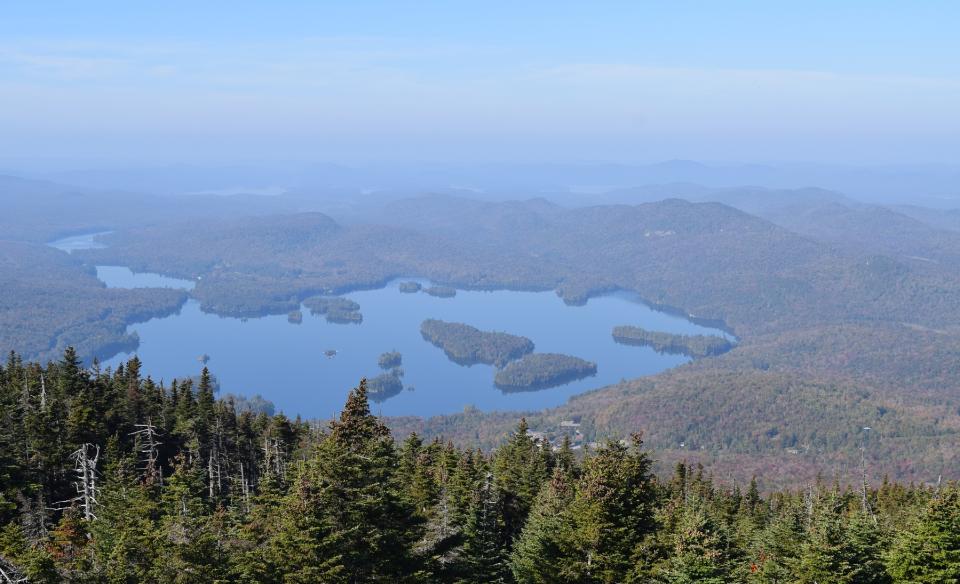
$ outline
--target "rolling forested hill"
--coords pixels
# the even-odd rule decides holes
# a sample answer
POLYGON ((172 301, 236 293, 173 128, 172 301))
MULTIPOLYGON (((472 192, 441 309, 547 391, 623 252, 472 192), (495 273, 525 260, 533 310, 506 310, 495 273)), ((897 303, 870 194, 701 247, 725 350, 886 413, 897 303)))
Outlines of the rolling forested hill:
POLYGON ((7 351, 16 350, 28 355, 45 359, 57 358, 67 346, 73 346, 85 356, 104 356, 120 350, 136 347, 137 339, 126 332, 127 324, 176 311, 187 298, 183 292, 164 289, 108 289, 97 279, 93 269, 62 252, 39 244, 0 241, 0 347, 7 351))
MULTIPOLYGON (((378 286, 398 276, 418 276, 462 288, 554 290, 569 303, 584 303, 593 295, 617 289, 634 290, 653 306, 728 327, 740 340, 731 352, 644 380, 629 381, 579 397, 563 407, 531 417, 531 422, 549 431, 565 418, 580 416, 590 439, 647 431, 651 445, 665 453, 664 459, 696 457, 742 475, 744 468, 778 465, 783 476, 846 468, 858 457, 859 427, 884 427, 884 445, 867 452, 874 473, 929 480, 955 466, 950 450, 958 445, 960 384, 955 356, 960 348, 960 276, 954 267, 954 235, 884 209, 857 205, 817 191, 807 199, 796 191, 782 196, 788 207, 752 192, 736 196, 785 224, 783 209, 808 201, 793 230, 720 203, 694 203, 674 199, 636 205, 604 205, 570 209, 539 199, 498 203, 442 196, 394 201, 360 221, 340 223, 319 212, 241 216, 235 210, 220 217, 161 222, 128 228, 113 224, 108 248, 75 253, 85 265, 112 264, 200 280, 192 294, 206 311, 235 316, 288 313, 306 297, 378 286)), ((395 428, 491 445, 507 431, 513 417, 472 413, 431 420, 394 420, 395 428)), ((35 356, 56 345, 56 330, 30 329, 35 356)), ((39 282, 28 270, 20 277, 39 282)))

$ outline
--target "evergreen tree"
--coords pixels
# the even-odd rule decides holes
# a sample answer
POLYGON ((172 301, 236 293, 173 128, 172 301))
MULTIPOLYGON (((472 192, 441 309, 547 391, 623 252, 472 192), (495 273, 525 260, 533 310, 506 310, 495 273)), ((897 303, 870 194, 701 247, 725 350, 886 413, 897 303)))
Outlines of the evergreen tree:
POLYGON ((0 571, 15 580, 83 584, 149 582, 231 582, 275 584, 301 582, 578 582, 715 582, 960 583, 960 488, 952 484, 940 489, 884 481, 878 489, 862 494, 840 490, 780 491, 764 497, 754 480, 745 492, 716 485, 702 467, 679 464, 669 482, 659 486, 650 473, 650 461, 638 443, 608 443, 579 465, 567 439, 555 455, 547 442, 533 439, 524 421, 493 456, 411 436, 398 450, 383 422, 370 414, 364 382, 352 392, 341 414, 326 432, 283 415, 237 413, 233 401, 215 400, 210 372, 202 374, 195 396, 191 381, 173 383, 169 390, 140 375, 141 364, 134 358, 112 371, 84 370, 74 352, 67 351, 62 359, 42 366, 10 356, 0 368, 0 571), (97 470, 92 518, 68 503, 77 495, 77 475, 71 455, 79 442, 106 445, 97 470), (145 456, 143 436, 133 432, 147 422, 161 435, 145 456))
POLYGON ((203 497, 205 488, 204 471, 195 463, 190 463, 181 456, 177 461, 174 472, 167 481, 161 498, 164 514, 157 533, 159 539, 157 549, 158 553, 150 577, 162 582, 179 583, 194 583, 198 584, 215 582, 223 577, 226 567, 217 533, 218 523, 216 515, 211 515, 209 507, 203 497))
POLYGON ((733 557, 728 535, 724 525, 709 514, 704 501, 697 495, 681 509, 674 536, 672 555, 661 571, 663 581, 673 584, 722 584, 731 580, 733 569, 732 561, 733 557))
POLYGON ((73 347, 68 347, 56 368, 57 393, 64 396, 67 404, 66 439, 71 447, 77 447, 85 443, 94 442, 104 433, 103 420, 94 413, 97 407, 96 385, 90 383, 88 372, 83 369, 82 363, 73 347))
POLYGON ((344 549, 342 537, 338 540, 330 510, 323 507, 325 501, 322 491, 325 487, 315 469, 302 466, 293 482, 293 486, 279 509, 280 525, 270 542, 267 554, 261 558, 254 554, 247 559, 253 561, 240 569, 259 582, 281 581, 287 584, 307 584, 317 582, 355 582, 343 554, 344 549))
POLYGON ((794 564, 795 580, 802 584, 811 584, 829 579, 839 582, 847 581, 843 576, 851 570, 846 546, 847 540, 839 507, 842 503, 835 492, 829 492, 821 495, 820 500, 814 507, 806 539, 800 547, 799 556, 794 564))
POLYGON ((571 553, 573 533, 573 526, 569 513, 569 507, 574 498, 573 486, 568 475, 569 470, 562 464, 558 464, 551 479, 544 487, 536 500, 526 524, 511 554, 511 569, 516 582, 523 584, 545 584, 564 581, 569 568, 568 563, 571 553))
POLYGON ((21 527, 13 524, 7 524, 0 533, 0 565, 6 573, 16 575, 21 578, 27 578, 23 582, 46 584, 58 584, 62 581, 53 557, 45 546, 33 544, 26 535, 21 527))
POLYGON ((960 485, 951 485, 940 492, 908 529, 898 534, 887 561, 888 569, 895 582, 922 584, 957 584, 960 580, 960 485))
POLYGON ((338 420, 331 423, 330 432, 320 443, 314 462, 307 470, 316 485, 320 505, 328 513, 333 544, 349 582, 396 582, 412 571, 411 545, 419 538, 422 527, 409 504, 404 501, 397 472, 398 458, 390 433, 384 424, 370 413, 365 379, 350 394, 338 420))
POLYGON ((610 441, 584 463, 581 476, 577 483, 576 494, 570 508, 574 526, 574 556, 571 560, 571 575, 577 582, 623 582, 633 566, 634 551, 645 537, 655 530, 654 511, 656 492, 650 469, 650 460, 641 449, 642 441, 635 435, 632 447, 610 441))
POLYGON ((149 489, 138 480, 134 462, 130 457, 121 455, 115 438, 106 449, 107 460, 115 460, 104 469, 104 483, 98 498, 99 505, 96 520, 91 523, 90 529, 93 540, 93 549, 99 572, 111 583, 133 583, 145 581, 155 559, 153 546, 157 528, 155 517, 158 511, 156 503, 156 489, 149 489))
POLYGON ((509 541, 513 541, 520 533, 534 500, 548 477, 550 470, 548 465, 549 455, 544 453, 545 447, 532 439, 528 432, 529 428, 525 419, 521 419, 520 423, 506 444, 498 450, 494 458, 494 475, 499 498, 503 507, 504 530, 509 541))
POLYGON ((507 555, 508 537, 502 518, 504 514, 503 503, 500 498, 500 491, 493 485, 493 477, 488 473, 481 488, 475 497, 473 507, 465 528, 465 539, 464 552, 466 572, 460 582, 464 584, 478 582, 494 584, 508 582, 510 574, 507 555))
POLYGON ((850 567, 846 580, 852 584, 886 584, 892 581, 884 563, 882 555, 885 537, 878 525, 875 518, 863 510, 858 510, 848 520, 846 531, 848 560, 850 567))
POLYGON ((758 583, 773 584, 788 582, 792 580, 794 569, 801 546, 805 538, 805 532, 799 508, 796 501, 789 498, 781 502, 772 519, 758 535, 751 552, 751 559, 749 581, 758 583))
POLYGON ((299 508, 289 510, 284 508, 285 500, 282 493, 272 475, 265 474, 254 495, 248 501, 249 509, 237 518, 233 526, 229 557, 230 566, 229 571, 231 580, 243 584, 254 584, 279 582, 281 574, 292 565, 307 556, 303 554, 288 555, 280 543, 281 538, 279 534, 282 529, 289 528, 291 516, 285 513, 299 513, 299 508))
POLYGON ((572 447, 571 441, 568 435, 564 435, 561 445, 555 456, 554 464, 564 472, 571 478, 575 478, 578 470, 576 457, 572 447))

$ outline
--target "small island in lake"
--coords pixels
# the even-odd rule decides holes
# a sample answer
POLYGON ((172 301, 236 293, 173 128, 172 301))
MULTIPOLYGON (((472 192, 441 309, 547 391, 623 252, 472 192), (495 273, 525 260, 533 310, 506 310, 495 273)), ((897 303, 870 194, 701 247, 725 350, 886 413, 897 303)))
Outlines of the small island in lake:
POLYGON ((554 353, 536 353, 526 355, 522 359, 510 363, 495 374, 495 386, 506 392, 531 391, 549 388, 596 374, 597 370, 597 364, 572 356, 554 353))
POLYGON ((362 322, 363 318, 360 312, 360 305, 350 299, 339 297, 334 297, 314 296, 304 300, 303 304, 310 310, 311 314, 318 315, 325 314, 327 322, 342 324, 358 324, 362 322))
POLYGON ((462 323, 452 323, 434 319, 428 319, 421 324, 421 333, 424 339, 444 350, 449 359, 461 365, 470 365, 481 363, 500 367, 533 351, 535 346, 532 341, 525 337, 499 332, 486 332, 462 323))
POLYGON ((390 371, 372 378, 368 378, 366 382, 368 395, 371 400, 375 402, 382 402, 402 392, 403 388, 403 384, 401 378, 403 374, 403 369, 395 368, 390 371))
POLYGON ((303 313, 299 310, 295 310, 288 313, 287 320, 292 324, 301 324, 303 320, 303 313))
POLYGON ((378 364, 381 369, 387 370, 399 367, 402 363, 402 356, 400 352, 394 351, 390 351, 381 354, 378 360, 378 364))
POLYGON ((431 287, 423 289, 423 292, 432 296, 443 298, 452 298, 456 296, 456 289, 451 287, 443 286, 431 286, 431 287))
POLYGON ((399 283, 399 291, 403 293, 414 293, 419 292, 422 288, 421 284, 417 282, 413 281, 407 281, 399 283))
POLYGON ((652 331, 634 326, 616 326, 613 331, 613 337, 615 342, 629 345, 648 346, 661 353, 683 354, 695 358, 700 358, 718 355, 730 350, 733 345, 728 339, 713 335, 686 335, 652 331))

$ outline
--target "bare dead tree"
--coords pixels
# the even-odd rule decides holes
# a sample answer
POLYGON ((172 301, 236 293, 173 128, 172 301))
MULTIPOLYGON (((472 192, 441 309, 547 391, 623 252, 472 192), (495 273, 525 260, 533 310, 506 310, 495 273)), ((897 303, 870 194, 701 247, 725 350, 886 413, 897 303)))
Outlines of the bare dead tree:
POLYGON ((814 485, 810 484, 805 494, 804 500, 806 515, 806 523, 808 530, 812 522, 814 513, 815 499, 819 498, 819 489, 815 493, 814 485))
POLYGON ((28 582, 28 578, 12 563, 0 556, 0 584, 15 584, 28 582))
MULTIPOLYGON (((869 514, 875 523, 878 522, 869 504, 867 493, 867 481, 865 457, 866 439, 865 437, 860 449, 861 492, 861 504, 864 511, 869 514)), ((867 427, 863 427, 864 432, 869 432, 873 428, 867 427)))
POLYGON ((159 455, 158 449, 163 443, 158 440, 159 433, 149 417, 146 424, 134 424, 138 429, 130 434, 135 437, 138 445, 139 460, 145 481, 149 483, 156 483, 163 486, 162 467, 158 463, 159 455))
POLYGON ((94 511, 97 504, 97 465, 101 447, 87 443, 69 455, 75 462, 74 472, 78 475, 75 484, 77 496, 67 500, 56 503, 53 510, 63 510, 75 504, 79 504, 83 511, 85 520, 90 521, 96 519, 94 511))
POLYGON ((250 508, 249 501, 250 491, 250 487, 248 479, 245 474, 243 461, 239 462, 240 480, 240 484, 243 503, 244 512, 249 514, 250 508))
POLYGON ((224 432, 221 418, 217 416, 212 434, 209 438, 207 452, 207 478, 208 494, 211 500, 216 496, 225 492, 224 481, 225 472, 228 483, 230 479, 230 468, 227 448, 224 444, 223 439, 224 432))
POLYGON ((212 501, 215 495, 215 484, 214 480, 216 472, 214 466, 214 456, 215 452, 212 448, 208 457, 208 486, 209 496, 212 501))
POLYGON ((41 371, 40 375, 41 385, 41 395, 40 404, 42 410, 46 410, 46 396, 45 379, 43 374, 41 371))
POLYGON ((214 457, 217 486, 217 493, 224 493, 223 476, 223 468, 226 467, 227 477, 228 482, 232 479, 229 475, 230 471, 229 453, 227 447, 224 443, 224 431, 221 417, 217 414, 215 430, 215 435, 216 439, 212 453, 214 457))
POLYGON ((272 438, 264 437, 264 454, 265 466, 268 472, 272 472, 281 481, 285 481, 285 476, 286 465, 282 455, 281 449, 283 441, 278 438, 272 438))

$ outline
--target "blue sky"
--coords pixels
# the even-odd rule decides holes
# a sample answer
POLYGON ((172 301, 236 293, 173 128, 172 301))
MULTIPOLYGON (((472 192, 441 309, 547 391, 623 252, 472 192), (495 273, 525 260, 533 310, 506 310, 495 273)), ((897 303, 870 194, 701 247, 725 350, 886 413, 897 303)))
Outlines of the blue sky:
POLYGON ((493 2, 19 2, 0 7, 0 160, 9 162, 47 160, 62 164, 225 163, 258 161, 525 162, 643 162, 675 158, 721 161, 808 161, 853 164, 960 163, 960 2, 858 2, 841 2, 493 2))

